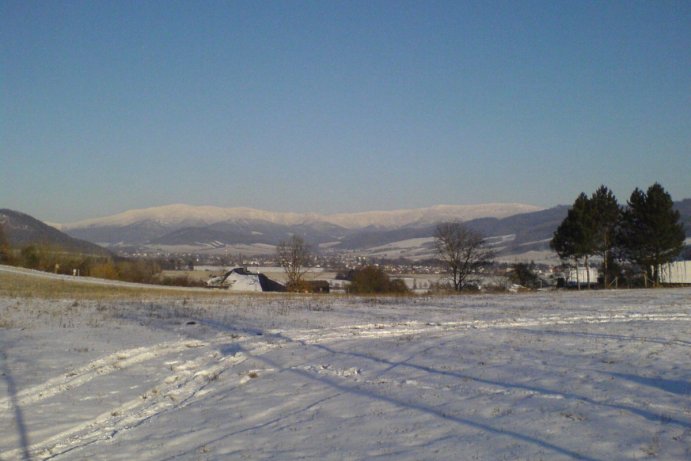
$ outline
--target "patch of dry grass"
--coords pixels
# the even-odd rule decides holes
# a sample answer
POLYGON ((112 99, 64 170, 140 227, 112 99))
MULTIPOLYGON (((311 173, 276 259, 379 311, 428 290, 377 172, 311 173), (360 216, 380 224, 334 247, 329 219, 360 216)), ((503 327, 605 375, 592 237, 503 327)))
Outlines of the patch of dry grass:
POLYGON ((85 282, 78 280, 56 280, 28 275, 0 272, 0 296, 20 298, 60 299, 64 298, 77 299, 148 299, 154 297, 158 298, 203 297, 220 296, 218 292, 212 291, 176 289, 152 286, 133 287, 113 285, 102 285, 85 282))

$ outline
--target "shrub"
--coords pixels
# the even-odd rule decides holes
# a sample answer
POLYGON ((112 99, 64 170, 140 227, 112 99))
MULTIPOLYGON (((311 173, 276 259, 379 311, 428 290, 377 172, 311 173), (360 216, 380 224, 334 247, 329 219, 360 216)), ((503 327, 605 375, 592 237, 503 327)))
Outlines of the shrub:
POLYGON ((531 262, 530 264, 522 263, 517 263, 512 266, 512 270, 509 274, 509 278, 511 282, 528 288, 539 288, 539 278, 535 271, 535 263, 531 262))
POLYGON ((15 259, 13 255, 10 247, 9 242, 6 236, 2 223, 0 223, 0 264, 7 264, 12 265, 15 263, 15 259))
POLYGON ((32 269, 38 269, 41 261, 41 256, 38 248, 34 245, 30 245, 22 248, 20 255, 21 255, 21 266, 32 269))
POLYGON ((90 268, 89 273, 90 276, 100 278, 115 280, 118 279, 118 273, 115 267, 112 262, 104 262, 95 264, 90 268))
POLYGON ((352 293, 364 294, 385 293, 398 293, 403 294, 409 291, 405 284, 402 280, 391 280, 387 274, 380 268, 376 266, 367 266, 362 268, 354 270, 351 275, 351 284, 349 290, 352 293))

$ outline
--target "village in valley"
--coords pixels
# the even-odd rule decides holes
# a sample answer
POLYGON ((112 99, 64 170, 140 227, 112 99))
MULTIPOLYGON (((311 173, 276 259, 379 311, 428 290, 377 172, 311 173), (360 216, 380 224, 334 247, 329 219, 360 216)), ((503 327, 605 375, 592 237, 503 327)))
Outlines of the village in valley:
POLYGON ((523 207, 509 204, 483 207, 438 207, 367 215, 364 228, 344 228, 332 224, 328 233, 321 231, 330 217, 322 217, 322 222, 277 224, 285 216, 252 210, 252 215, 263 214, 264 220, 249 220, 234 209, 213 209, 213 216, 203 207, 166 207, 135 211, 82 224, 61 226, 70 236, 29 216, 10 210, 0 210, 1 262, 58 273, 145 283, 226 289, 232 291, 287 291, 309 293, 391 293, 510 292, 563 288, 608 289, 691 284, 691 261, 684 223, 691 220, 691 198, 676 202, 657 182, 644 191, 637 188, 625 205, 621 205, 605 185, 588 196, 581 192, 572 205, 514 214, 523 207), (164 213, 168 228, 161 224, 157 234, 144 234, 141 225, 164 213), (484 216, 462 223, 458 213, 506 213, 501 218, 484 216), (395 226, 374 228, 373 223, 389 223, 395 215, 395 226), (92 238, 92 242, 80 241, 72 236, 92 238), (193 221, 201 211, 205 221, 193 221), (112 241, 94 245, 106 236, 112 241), (133 223, 130 215, 139 216, 133 223), (77 250, 65 251, 70 245, 77 250))
MULTIPOLYGON (((393 278, 402 280, 412 292, 422 294, 449 291, 449 279, 443 267, 437 262, 417 263, 344 256, 319 259, 316 265, 307 269, 306 276, 307 281, 328 282, 329 292, 345 293, 349 283, 347 279, 348 271, 369 265, 376 265, 393 278)), ((536 278, 534 288, 546 289, 559 287, 584 288, 598 288, 602 282, 598 267, 592 267, 587 271, 582 267, 577 271, 561 264, 531 263, 496 263, 473 276, 473 282, 479 291, 508 292, 526 288, 517 283, 517 279, 511 276, 516 264, 523 264, 530 267, 536 278)), ((155 255, 170 264, 163 274, 170 277, 183 276, 199 282, 204 282, 207 286, 241 291, 246 290, 249 285, 238 283, 234 289, 232 284, 223 284, 225 277, 217 279, 234 269, 243 269, 252 274, 262 274, 280 283, 285 281, 285 273, 272 256, 245 258, 239 258, 229 264, 222 264, 222 259, 199 254, 169 255, 155 255)), ((691 284, 691 261, 681 261, 665 266, 663 282, 674 285, 691 284)))

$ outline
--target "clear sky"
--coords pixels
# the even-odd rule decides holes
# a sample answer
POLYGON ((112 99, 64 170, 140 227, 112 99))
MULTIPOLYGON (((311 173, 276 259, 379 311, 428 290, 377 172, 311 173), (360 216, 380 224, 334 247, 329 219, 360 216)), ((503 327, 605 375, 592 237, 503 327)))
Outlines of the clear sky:
POLYGON ((576 196, 605 184, 624 202, 636 186, 645 189, 658 180, 676 200, 691 197, 691 1, 678 1, 380 1, 0 1, 0 204, 57 223, 118 213, 129 209, 179 203, 285 211, 330 213, 492 202, 520 202, 544 206, 572 203, 576 196))

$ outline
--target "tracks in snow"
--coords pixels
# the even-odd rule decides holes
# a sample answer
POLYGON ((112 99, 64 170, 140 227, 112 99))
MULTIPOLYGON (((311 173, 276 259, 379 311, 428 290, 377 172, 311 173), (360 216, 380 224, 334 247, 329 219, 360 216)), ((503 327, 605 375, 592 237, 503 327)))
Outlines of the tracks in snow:
POLYGON ((410 322, 385 323, 343 326, 326 330, 303 330, 281 331, 277 330, 273 332, 294 341, 312 344, 357 338, 376 338, 397 337, 414 334, 433 334, 443 332, 494 328, 498 329, 521 328, 582 324, 621 323, 641 321, 691 321, 691 314, 683 313, 641 313, 615 312, 591 315, 578 315, 568 316, 552 315, 533 318, 521 318, 443 322, 434 323, 414 321, 410 322))
MULTIPOLYGON (((141 347, 119 351, 98 359, 63 375, 53 378, 39 385, 24 389, 17 394, 14 399, 19 406, 26 406, 71 390, 83 385, 100 376, 104 376, 142 362, 154 359, 161 356, 191 348, 203 347, 204 343, 200 341, 177 341, 179 342, 164 343, 149 347, 141 347)), ((9 406, 10 396, 0 400, 0 413, 9 406)))
MULTIPOLYGON (((198 350, 192 360, 166 362, 170 373, 160 382, 145 392, 114 408, 109 409, 92 419, 33 444, 26 448, 32 459, 51 459, 96 442, 110 439, 120 432, 135 428, 150 419, 167 411, 189 405, 196 398, 205 394, 205 388, 228 369, 244 361, 251 355, 260 355, 277 346, 265 342, 234 348, 230 354, 224 354, 220 346, 228 343, 228 337, 221 336, 209 342, 187 340, 163 343, 152 346, 122 350, 101 358, 61 376, 53 378, 39 385, 23 390, 12 399, 6 398, 0 401, 0 417, 11 417, 12 405, 18 405, 24 409, 51 397, 68 392, 77 392, 79 387, 91 381, 116 372, 123 372, 129 367, 190 349, 198 350)), ((17 449, 0 454, 0 459, 20 459, 24 449, 17 449)), ((244 383, 239 379, 239 385, 244 383)))
MULTIPOLYGON (((224 334, 209 341, 187 340, 176 341, 118 351, 93 361, 68 373, 21 391, 16 396, 0 399, 0 417, 11 417, 12 404, 25 408, 64 393, 74 392, 87 383, 153 360, 166 363, 170 371, 163 380, 145 392, 116 407, 101 413, 94 418, 26 447, 33 459, 52 459, 70 452, 75 449, 112 438, 121 432, 133 429, 151 419, 168 411, 187 406, 210 391, 206 388, 226 371, 253 356, 259 356, 285 343, 315 344, 354 339, 371 339, 423 334, 436 334, 453 331, 470 331, 478 329, 539 327, 578 324, 595 324, 646 321, 691 321, 691 314, 679 312, 645 313, 620 310, 608 313, 583 315, 548 315, 531 318, 514 318, 430 323, 415 321, 343 326, 329 329, 291 330, 275 330, 267 337, 248 336, 232 339, 233 347, 227 348, 230 338, 224 334), (163 358, 192 349, 195 357, 190 360, 163 362, 163 358)), ((304 371, 358 379, 359 369, 334 370, 327 367, 307 366, 304 371)), ((24 450, 18 449, 1 454, 3 459, 20 458, 24 450)), ((238 377, 238 386, 248 381, 238 377)))

